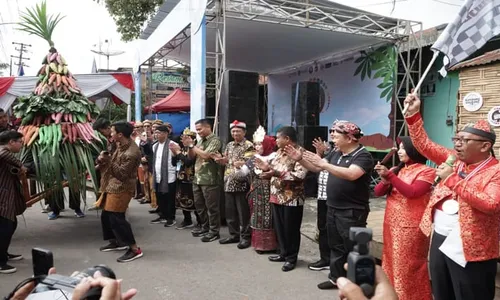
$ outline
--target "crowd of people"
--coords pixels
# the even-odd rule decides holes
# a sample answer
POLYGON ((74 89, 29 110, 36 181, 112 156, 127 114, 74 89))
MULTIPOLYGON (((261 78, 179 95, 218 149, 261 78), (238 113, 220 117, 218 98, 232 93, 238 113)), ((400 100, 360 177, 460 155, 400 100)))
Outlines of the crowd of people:
MULTIPOLYGON (((307 151, 298 144, 296 130, 290 126, 281 127, 274 137, 268 136, 264 128, 259 127, 250 140, 246 139, 246 123, 236 120, 229 125, 233 140, 224 147, 212 130, 211 121, 204 119, 195 122, 195 133, 187 127, 180 137, 173 136, 172 124, 151 121, 111 124, 105 120, 98 120, 93 127, 110 139, 109 148, 101 153, 96 161, 101 183, 100 196, 94 207, 101 210, 103 238, 110 243, 100 251, 126 251, 117 261, 128 262, 144 256, 124 215, 132 198, 151 205, 150 212, 158 215, 150 223, 172 227, 176 225, 176 208, 183 211, 183 220, 176 229, 191 229, 191 235, 206 243, 218 240, 221 245, 236 244, 238 249, 254 248, 258 254, 268 253, 270 262, 281 262, 283 273, 296 268, 301 242, 300 231, 304 209, 306 173, 318 173, 317 218, 320 258, 308 266, 312 271, 329 270, 328 279, 318 284, 319 289, 339 289, 343 299, 364 299, 359 288, 345 278, 347 255, 354 248, 348 232, 351 227, 366 227, 369 208, 371 173, 376 171, 382 179, 373 192, 378 196, 388 196, 383 227, 384 243, 381 269, 377 269, 376 299, 493 299, 499 246, 500 166, 493 152, 496 136, 492 127, 484 119, 464 126, 452 139, 455 149, 449 150, 431 141, 426 134, 420 112, 420 100, 411 94, 404 102, 409 107, 406 118, 411 136, 397 139, 399 164, 392 169, 375 162, 371 154, 360 142, 363 133, 357 125, 348 121, 335 121, 330 128, 331 144, 316 138, 313 144, 315 152, 307 151), (228 236, 222 239, 220 234, 222 213, 227 223, 228 236), (426 165, 427 160, 435 162, 439 167, 435 170, 426 165), (223 195, 225 206, 221 211, 220 200, 223 195), (452 155, 458 158, 453 163, 447 158, 452 155)), ((15 130, 0 134, 0 160, 19 168, 24 168, 11 153, 21 150, 21 137, 15 130)), ((9 240, 15 228, 15 216, 26 209, 20 206, 0 211, 3 239, 9 240)), ((7 241, 0 249, 0 267, 5 268, 10 257, 7 241)), ((1 168, 0 178, 12 176, 1 168)))

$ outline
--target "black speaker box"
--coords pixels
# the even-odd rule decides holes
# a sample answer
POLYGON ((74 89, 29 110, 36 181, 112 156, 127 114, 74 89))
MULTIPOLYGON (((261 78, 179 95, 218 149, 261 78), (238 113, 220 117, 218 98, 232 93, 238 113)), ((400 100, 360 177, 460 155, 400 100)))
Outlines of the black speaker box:
POLYGON ((246 137, 251 140, 253 134, 259 125, 258 105, 259 101, 259 74, 246 72, 234 71, 228 71, 224 77, 221 98, 219 106, 219 136, 224 144, 232 140, 229 127, 230 123, 236 120, 247 123, 247 132, 246 137))
POLYGON ((328 126, 297 126, 297 134, 298 144, 310 151, 314 152, 316 151, 312 143, 315 138, 320 138, 324 141, 328 140, 328 126))
POLYGON ((320 122, 321 101, 320 100, 321 89, 319 82, 301 82, 292 84, 292 99, 291 103, 292 109, 292 124, 299 126, 319 126, 320 122))

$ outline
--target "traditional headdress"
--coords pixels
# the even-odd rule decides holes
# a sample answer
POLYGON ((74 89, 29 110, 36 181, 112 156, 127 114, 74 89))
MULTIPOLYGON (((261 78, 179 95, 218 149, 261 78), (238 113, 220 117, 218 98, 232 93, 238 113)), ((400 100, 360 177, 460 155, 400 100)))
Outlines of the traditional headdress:
POLYGON ((196 133, 192 131, 191 131, 189 127, 186 127, 183 132, 182 134, 188 136, 196 136, 196 133))
POLYGON ((494 130, 489 123, 485 120, 479 120, 478 122, 466 124, 461 131, 466 132, 480 136, 485 138, 489 141, 490 141, 494 144, 496 140, 496 135, 494 130))
POLYGON ((256 143, 261 143, 262 145, 263 151, 262 156, 267 156, 273 152, 276 145, 276 143, 275 139, 271 137, 266 135, 266 133, 265 129, 261 126, 259 126, 253 135, 253 142, 256 143))
POLYGON ((261 143, 266 135, 266 133, 265 129, 261 126, 259 126, 253 135, 253 142, 256 143, 261 143))
POLYGON ((346 134, 347 135, 352 139, 356 141, 357 141, 364 135, 360 128, 360 127, 353 123, 348 121, 344 121, 336 120, 332 125, 332 129, 342 134, 346 134))
POLYGON ((230 125, 230 129, 235 128, 240 128, 246 130, 246 124, 243 122, 237 120, 233 121, 230 125))

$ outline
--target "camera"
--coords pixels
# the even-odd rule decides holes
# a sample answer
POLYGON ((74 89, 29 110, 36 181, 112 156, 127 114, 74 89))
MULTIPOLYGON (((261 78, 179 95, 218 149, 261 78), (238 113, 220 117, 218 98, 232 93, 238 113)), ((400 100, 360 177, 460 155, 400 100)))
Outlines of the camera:
MULTIPOLYGON (((39 300, 53 298, 63 292, 66 297, 71 295, 75 287, 86 277, 93 277, 96 272, 98 271, 105 277, 116 279, 116 276, 112 269, 104 265, 98 265, 79 272, 75 272, 72 276, 67 276, 56 274, 47 275, 49 270, 53 265, 53 257, 51 251, 39 248, 32 249, 34 275, 36 279, 35 283, 37 284, 35 288, 28 299, 39 300)), ((91 300, 99 300, 101 296, 102 288, 98 287, 93 287, 80 299, 91 300)))
POLYGON ((369 243, 372 239, 372 229, 357 227, 351 227, 349 233, 349 239, 355 243, 353 250, 349 254, 347 260, 348 263, 347 278, 358 285, 362 290, 365 296, 369 298, 373 296, 375 281, 375 258, 369 254, 369 243))

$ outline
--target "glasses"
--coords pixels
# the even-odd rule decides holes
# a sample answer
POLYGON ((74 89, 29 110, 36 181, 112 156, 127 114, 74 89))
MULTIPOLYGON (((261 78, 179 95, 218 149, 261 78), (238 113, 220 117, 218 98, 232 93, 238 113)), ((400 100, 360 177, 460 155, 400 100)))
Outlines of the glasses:
POLYGON ((485 142, 489 142, 488 140, 480 139, 471 139, 460 137, 452 137, 451 139, 452 143, 457 144, 457 143, 462 144, 468 144, 470 140, 471 141, 485 142))

